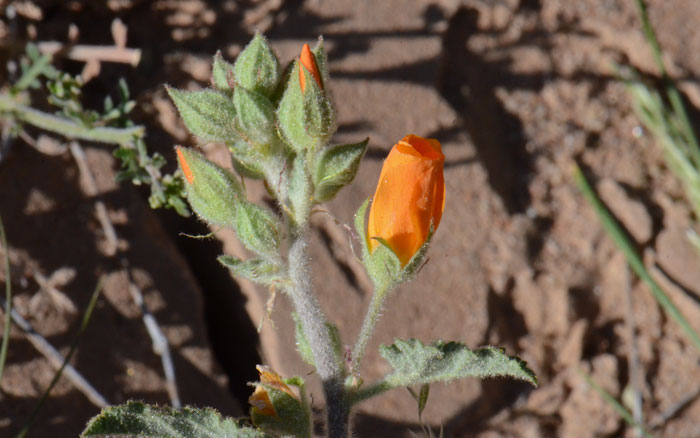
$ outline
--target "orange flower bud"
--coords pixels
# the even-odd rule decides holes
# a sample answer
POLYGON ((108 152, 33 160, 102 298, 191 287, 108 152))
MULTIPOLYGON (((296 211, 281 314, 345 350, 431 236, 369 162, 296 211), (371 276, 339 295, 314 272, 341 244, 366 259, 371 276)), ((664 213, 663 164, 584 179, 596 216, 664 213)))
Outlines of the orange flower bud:
POLYGON ((249 402, 252 406, 256 414, 270 416, 278 416, 270 398, 269 390, 263 385, 267 385, 271 388, 283 392, 297 400, 299 399, 290 388, 285 384, 277 373, 267 366, 259 365, 256 367, 260 376, 260 385, 257 385, 255 391, 249 398, 249 402))
POLYGON ((304 73, 302 68, 305 68, 313 77, 321 89, 323 87, 320 72, 319 72, 313 53, 312 53, 308 44, 304 44, 300 55, 300 59, 299 76, 300 84, 302 92, 304 93, 306 85, 306 81, 304 73))
POLYGON ((381 243, 371 238, 376 237, 384 239, 396 254, 404 267, 426 241, 431 228, 437 229, 444 209, 445 187, 443 172, 444 156, 441 151, 441 144, 436 139, 428 139, 414 135, 407 135, 393 147, 384 163, 369 214, 368 229, 369 248, 371 252, 381 243))

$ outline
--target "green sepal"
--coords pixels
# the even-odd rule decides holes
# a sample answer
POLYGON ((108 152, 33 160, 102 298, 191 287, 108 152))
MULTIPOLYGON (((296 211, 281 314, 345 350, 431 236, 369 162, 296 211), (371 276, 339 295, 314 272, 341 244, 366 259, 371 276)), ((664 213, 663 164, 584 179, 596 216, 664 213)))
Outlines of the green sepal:
POLYGON ((265 259, 257 258, 244 261, 228 255, 223 255, 216 258, 220 263, 231 270, 234 275, 242 277, 262 286, 277 286, 289 281, 283 268, 279 263, 275 263, 265 259))
POLYGON ((305 156, 302 154, 299 154, 294 158, 289 185, 288 195, 290 200, 291 206, 295 221, 299 224, 307 219, 311 204, 311 193, 312 189, 310 176, 306 164, 305 156))
POLYGON ((435 229, 431 221, 430 229, 425 241, 403 268, 402 277, 401 281, 409 281, 417 272, 423 264, 431 241, 434 234, 435 229))
POLYGON ((355 230, 359 241, 361 245, 361 253, 363 262, 366 266, 369 256, 369 252, 367 235, 366 220, 367 210, 371 201, 368 197, 359 208, 355 214, 354 221, 355 230))
POLYGON ((313 177, 314 181, 314 200, 318 202, 324 202, 333 198, 341 188, 349 184, 355 177, 361 161, 367 149, 369 138, 359 143, 333 146, 322 150, 317 156, 313 177))
POLYGON ((329 79, 327 64, 327 55, 325 50, 323 37, 320 35, 318 41, 315 47, 311 50, 316 62, 317 67, 321 75, 322 81, 323 84, 327 84, 329 79))
POLYGON ((319 87, 314 78, 304 68, 306 90, 302 93, 299 81, 300 62, 296 61, 288 80, 286 89, 280 101, 277 111, 278 126, 282 137, 292 149, 300 153, 307 150, 315 150, 319 147, 326 144, 336 129, 334 111, 330 101, 325 91, 319 87))
POLYGON ((220 142, 231 141, 238 137, 234 126, 235 108, 229 96, 224 93, 211 89, 192 91, 179 90, 166 86, 167 91, 175 104, 185 124, 190 132, 200 139, 205 141, 220 142))
POLYGON ((318 144, 326 144, 330 139, 336 129, 334 109, 328 95, 319 85, 307 69, 303 69, 305 78, 306 88, 303 94, 303 123, 306 131, 312 138, 317 139, 318 144))
POLYGON ((238 238, 244 245, 248 249, 259 255, 274 259, 278 256, 278 251, 280 239, 280 225, 279 221, 273 214, 251 202, 243 201, 237 205, 234 221, 234 225, 238 238))
POLYGON ((253 423, 258 427, 264 431, 272 434, 295 437, 306 437, 310 436, 311 422, 309 414, 300 400, 274 385, 258 382, 253 385, 262 387, 266 390, 275 413, 274 415, 262 413, 259 409, 251 408, 250 417, 253 423))
MULTIPOLYGON (((191 183, 185 179, 184 185, 187 198, 193 211, 205 221, 212 224, 232 226, 241 200, 244 196, 243 188, 235 176, 225 169, 206 159, 203 155, 189 148, 179 147, 183 155, 193 178, 191 183)), ((182 162, 179 167, 182 173, 182 162)))
POLYGON ((260 179, 264 178, 264 170, 258 155, 251 150, 250 145, 246 142, 242 140, 226 144, 231 154, 231 160, 233 168, 240 176, 255 179, 260 179))
POLYGON ((262 144, 254 144, 246 140, 242 140, 226 143, 232 155, 232 161, 234 169, 242 176, 259 179, 269 176, 275 179, 275 182, 279 180, 281 170, 285 168, 286 163, 289 153, 283 142, 277 137, 268 143, 262 144))
POLYGON ((233 101, 236 113, 237 127, 241 135, 250 141, 257 144, 265 144, 270 142, 276 134, 275 117, 274 107, 267 97, 242 87, 238 87, 234 90, 233 97, 233 101))
POLYGON ((400 260, 386 240, 379 237, 370 238, 381 244, 374 248, 365 262, 365 266, 369 275, 373 282, 376 290, 385 289, 391 285, 395 285, 403 281, 403 272, 400 260))
POLYGON ((220 51, 218 51, 214 57, 212 68, 212 86, 219 91, 230 94, 233 90, 231 81, 233 80, 233 70, 234 66, 223 59, 220 51))
POLYGON ((108 438, 112 437, 129 438, 209 438, 213 436, 231 438, 269 438, 267 434, 252 427, 243 425, 233 419, 223 417, 217 412, 211 408, 199 409, 188 407, 178 410, 166 407, 150 406, 140 402, 130 401, 123 405, 105 407, 97 416, 90 420, 86 428, 81 435, 82 438, 108 438))
POLYGON ((280 69, 279 60, 263 35, 257 32, 250 42, 238 56, 234 65, 234 70, 235 80, 238 85, 268 97, 272 95, 276 88, 280 78, 280 69))

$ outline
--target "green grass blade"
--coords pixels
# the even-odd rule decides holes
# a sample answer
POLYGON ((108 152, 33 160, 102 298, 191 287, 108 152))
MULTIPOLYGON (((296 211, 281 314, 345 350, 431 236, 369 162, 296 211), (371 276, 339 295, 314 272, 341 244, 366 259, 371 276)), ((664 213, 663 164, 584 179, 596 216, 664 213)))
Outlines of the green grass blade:
POLYGON ((573 178, 586 199, 594 209, 601 221, 604 228, 625 256, 628 263, 632 269, 649 287, 653 296, 669 317, 679 324, 693 344, 700 350, 700 337, 673 303, 665 292, 652 277, 644 265, 627 235, 593 190, 586 179, 579 167, 575 164, 573 178))
POLYGON ((674 115, 677 117, 680 124, 679 128, 682 137, 688 144, 689 152, 696 167, 700 167, 700 145, 696 136, 679 92, 671 80, 663 62, 662 51, 654 30, 649 18, 646 5, 644 0, 636 0, 636 3, 643 29, 645 37, 651 49, 654 60, 661 74, 664 85, 664 89, 671 105, 674 115))
POLYGON ((653 436, 645 429, 643 425, 635 421, 631 413, 607 391, 596 383, 589 375, 582 371, 578 371, 581 375, 592 388, 601 395, 605 402, 611 406, 621 418, 631 426, 636 428, 641 431, 646 438, 653 438, 653 436))
POLYGON ((45 402, 54 386, 56 385, 62 374, 64 369, 71 359, 88 324, 102 288, 103 278, 100 278, 89 302, 82 319, 81 325, 72 342, 69 351, 60 367, 55 374, 52 380, 27 420, 22 429, 15 438, 24 438, 35 420, 38 413, 45 402))
POLYGON ((4 253, 5 275, 6 297, 4 313, 5 311, 5 317, 2 344, 0 348, 0 382, 2 379, 3 373, 6 360, 9 343, 11 324, 12 294, 11 287, 11 280, 9 254, 9 249, 2 220, 0 216, 0 242, 2 245, 4 253))

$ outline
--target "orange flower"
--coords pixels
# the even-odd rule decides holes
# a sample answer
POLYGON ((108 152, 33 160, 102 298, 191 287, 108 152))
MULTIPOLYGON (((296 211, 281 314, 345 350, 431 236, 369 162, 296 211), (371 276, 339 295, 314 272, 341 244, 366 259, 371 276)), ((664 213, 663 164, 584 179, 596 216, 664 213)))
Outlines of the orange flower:
POLYGON ((444 156, 441 151, 441 144, 436 139, 428 139, 414 135, 407 135, 393 147, 384 163, 369 214, 368 229, 369 247, 371 252, 381 243, 371 238, 378 237, 386 240, 404 266, 426 241, 431 225, 436 229, 439 225, 444 207, 445 191, 443 172, 444 156))
POLYGON ((323 87, 320 72, 319 72, 313 53, 312 53, 308 44, 304 44, 300 55, 300 59, 299 76, 300 84, 302 92, 304 92, 306 85, 306 81, 303 69, 304 68, 311 74, 321 89, 323 87))

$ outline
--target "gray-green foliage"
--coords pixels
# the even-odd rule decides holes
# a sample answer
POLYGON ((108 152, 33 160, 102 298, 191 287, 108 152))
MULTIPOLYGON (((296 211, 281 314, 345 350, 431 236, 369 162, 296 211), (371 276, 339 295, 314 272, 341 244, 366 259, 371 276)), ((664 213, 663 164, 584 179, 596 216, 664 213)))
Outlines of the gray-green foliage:
POLYGON ((51 65, 51 56, 41 54, 36 46, 29 44, 26 49, 26 56, 20 60, 21 76, 10 88, 8 92, 0 92, 0 116, 3 120, 3 138, 13 137, 22 130, 23 125, 28 125, 74 140, 91 141, 115 145, 114 156, 121 160, 121 169, 117 176, 117 181, 130 181, 135 185, 149 185, 151 190, 150 205, 154 208, 174 208, 180 215, 187 216, 189 212, 184 202, 184 188, 181 180, 173 175, 160 172, 166 161, 159 153, 149 154, 145 141, 145 128, 137 125, 130 119, 130 112, 137 104, 131 100, 126 82, 122 78, 118 83, 119 100, 115 103, 110 96, 105 96, 103 110, 86 108, 82 102, 83 79, 79 76, 73 76, 58 70, 51 65), (51 113, 35 109, 33 99, 36 93, 28 93, 28 89, 40 89, 43 85, 47 94, 47 101, 58 110, 51 113))
POLYGON ((437 341, 427 346, 417 339, 408 340, 398 340, 390 346, 380 345, 380 355, 388 361, 395 371, 384 379, 393 386, 405 386, 472 377, 484 378, 489 377, 502 377, 507 376, 527 381, 536 386, 537 382, 536 376, 521 359, 506 355, 501 348, 489 347, 483 347, 472 351, 462 343, 437 341))
POLYGON ((232 115, 235 115, 235 107, 229 96, 213 89, 208 89, 192 91, 180 90, 168 87, 167 91, 175 104, 185 124, 190 132, 201 140, 226 142, 237 137, 232 115))
POLYGON ((210 223, 221 225, 232 225, 236 212, 239 198, 243 196, 243 190, 240 183, 231 173, 208 160, 196 151, 185 148, 179 148, 196 183, 185 184, 187 197, 194 211, 203 219, 210 223))
POLYGON ((314 195, 314 199, 319 202, 324 202, 333 198, 339 190, 353 180, 359 168, 360 163, 367 149, 369 138, 359 143, 332 146, 324 149, 317 156, 313 175, 315 191, 314 195))
POLYGON ((283 268, 279 263, 275 263, 263 258, 257 258, 246 260, 239 259, 226 255, 218 257, 218 261, 225 266, 229 268, 234 275, 245 278, 257 284, 270 287, 277 286, 281 286, 287 283, 288 279, 283 268))
POLYGON ((123 405, 107 407, 89 422, 85 430, 81 435, 82 438, 271 438, 268 434, 251 427, 242 425, 232 419, 223 417, 213 409, 197 409, 190 407, 185 407, 180 411, 165 407, 150 406, 140 402, 131 401, 123 405))
POLYGON ((394 371, 376 384, 359 390, 356 397, 357 401, 371 397, 389 389, 441 382, 470 377, 480 378, 501 377, 508 377, 526 381, 537 387, 537 377, 520 358, 506 355, 501 348, 483 347, 472 351, 462 343, 437 341, 429 345, 415 339, 408 340, 396 340, 394 344, 380 347, 380 355, 388 361, 394 371))
POLYGON ((279 62, 274 52, 267 42, 266 38, 262 34, 258 33, 238 56, 234 65, 235 82, 239 85, 247 89, 261 94, 265 96, 270 97, 275 90, 280 79, 280 67, 279 62))

